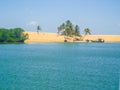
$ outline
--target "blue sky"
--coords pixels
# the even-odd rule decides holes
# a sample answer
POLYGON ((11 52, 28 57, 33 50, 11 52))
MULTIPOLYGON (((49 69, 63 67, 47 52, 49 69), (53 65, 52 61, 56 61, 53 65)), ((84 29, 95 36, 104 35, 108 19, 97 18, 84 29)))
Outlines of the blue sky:
POLYGON ((11 28, 20 27, 26 30, 27 31, 36 31, 36 26, 39 25, 41 26, 43 32, 57 32, 57 27, 61 24, 67 20, 71 20, 72 23, 73 21, 73 24, 77 24, 80 26, 80 30, 82 34, 85 27, 86 28, 90 28, 92 33, 95 34, 120 34, 120 0, 0 0, 0 28, 11 28))

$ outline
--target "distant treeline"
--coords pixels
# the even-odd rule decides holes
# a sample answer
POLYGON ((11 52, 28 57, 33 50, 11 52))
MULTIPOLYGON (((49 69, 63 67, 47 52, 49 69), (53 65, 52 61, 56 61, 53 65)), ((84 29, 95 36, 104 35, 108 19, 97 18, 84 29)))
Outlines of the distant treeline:
POLYGON ((24 34, 24 32, 23 34, 24 30, 20 28, 16 28, 10 29, 0 28, 0 43, 10 43, 23 42, 28 38, 28 34, 24 34))

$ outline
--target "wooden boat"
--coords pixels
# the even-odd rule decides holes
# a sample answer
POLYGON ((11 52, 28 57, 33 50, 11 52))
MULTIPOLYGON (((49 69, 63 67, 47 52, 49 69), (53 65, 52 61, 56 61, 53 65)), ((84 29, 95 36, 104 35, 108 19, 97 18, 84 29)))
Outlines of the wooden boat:
POLYGON ((91 40, 87 39, 86 42, 98 42, 103 43, 104 41, 104 40, 100 38, 97 40, 91 40))
POLYGON ((99 42, 103 43, 104 41, 104 40, 100 38, 97 40, 91 40, 91 42, 99 42))

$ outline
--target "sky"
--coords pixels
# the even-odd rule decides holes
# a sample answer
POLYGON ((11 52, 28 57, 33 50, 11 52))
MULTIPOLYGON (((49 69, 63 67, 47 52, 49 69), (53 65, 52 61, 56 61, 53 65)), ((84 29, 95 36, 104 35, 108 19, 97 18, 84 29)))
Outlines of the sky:
POLYGON ((80 31, 83 35, 84 32, 83 32, 85 28, 89 28, 90 29, 92 34, 115 34, 119 35, 120 33, 120 0, 0 0, 0 28, 13 28, 20 27, 24 29, 26 31, 35 31, 36 33, 36 29, 37 25, 40 25, 42 29, 42 32, 57 32, 57 27, 66 21, 69 20, 75 25, 79 25, 80 29, 80 31))

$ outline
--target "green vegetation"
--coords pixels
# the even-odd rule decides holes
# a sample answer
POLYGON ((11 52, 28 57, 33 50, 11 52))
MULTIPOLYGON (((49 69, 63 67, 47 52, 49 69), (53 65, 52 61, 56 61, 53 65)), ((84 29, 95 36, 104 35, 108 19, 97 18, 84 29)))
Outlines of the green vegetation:
POLYGON ((24 39, 25 41, 28 37, 28 34, 24 34, 24 32, 23 34, 24 30, 20 28, 9 29, 1 28, 0 31, 0 43, 13 43, 20 42, 24 42, 24 39))
POLYGON ((90 29, 88 28, 86 28, 84 29, 85 35, 90 35, 91 33, 90 29))
POLYGON ((58 28, 58 34, 60 34, 60 31, 62 35, 69 36, 81 36, 79 29, 80 29, 78 25, 76 25, 74 26, 70 20, 67 20, 65 23, 61 24, 58 28))
POLYGON ((41 27, 39 26, 37 26, 37 32, 38 34, 40 30, 41 32, 41 27))
POLYGON ((64 35, 65 37, 64 36, 65 40, 66 43, 68 38, 69 39, 68 37, 73 37, 74 41, 82 41, 83 39, 86 35, 90 35, 91 34, 91 30, 89 28, 85 28, 84 31, 85 35, 83 36, 81 35, 79 26, 77 25, 73 25, 73 23, 69 20, 68 19, 65 23, 61 24, 58 28, 58 35, 64 35), (67 36, 67 37, 66 38, 66 36, 67 36))
MULTIPOLYGON (((80 29, 78 25, 76 25, 74 26, 72 22, 69 20, 68 19, 65 23, 61 24, 58 28, 58 34, 62 33, 60 34, 67 36, 77 36, 81 37, 80 30, 79 32, 80 29)), ((84 31, 85 35, 90 35, 91 34, 91 30, 89 28, 85 28, 84 31)))

